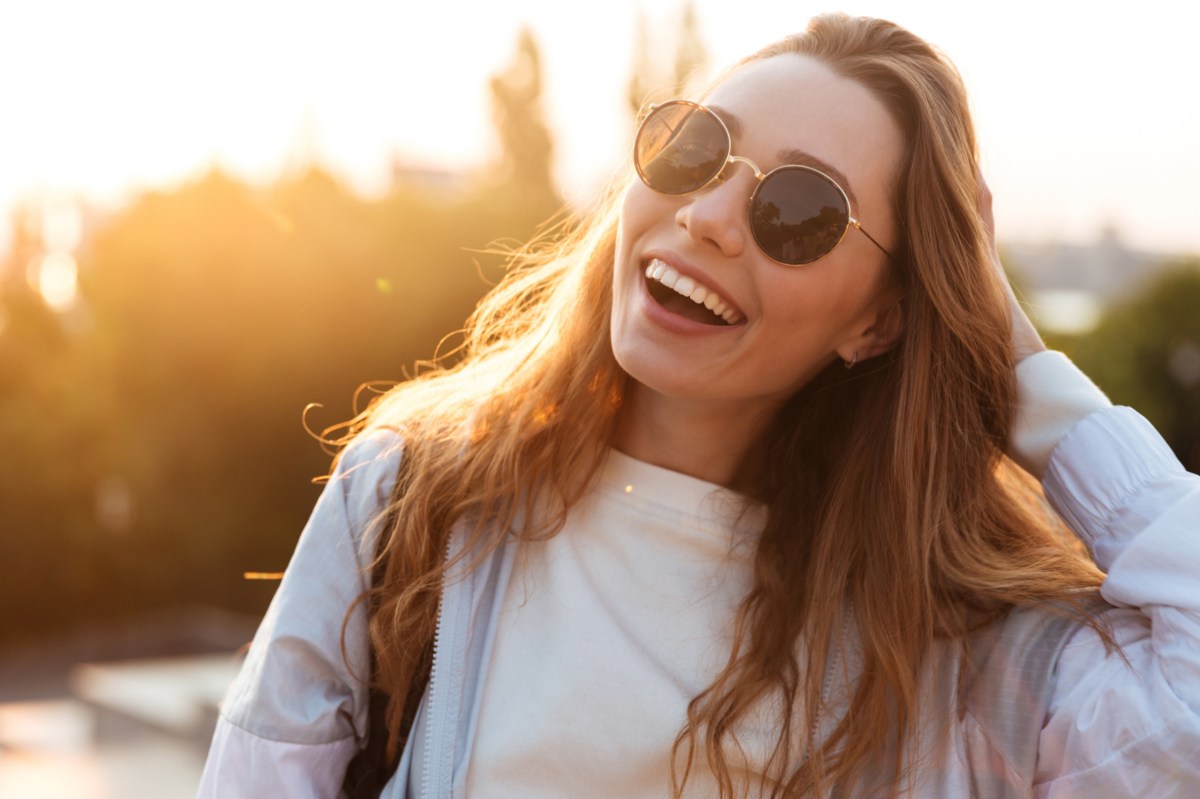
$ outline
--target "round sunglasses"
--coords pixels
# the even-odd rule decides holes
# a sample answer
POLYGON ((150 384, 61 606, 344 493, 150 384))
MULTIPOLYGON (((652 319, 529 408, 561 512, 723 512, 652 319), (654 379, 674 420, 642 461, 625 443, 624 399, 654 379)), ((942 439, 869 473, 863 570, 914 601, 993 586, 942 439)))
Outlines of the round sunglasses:
POLYGON ((732 138, 724 121, 713 111, 698 103, 676 100, 653 106, 639 127, 634 146, 634 165, 643 183, 656 192, 669 195, 682 195, 697 191, 715 181, 730 164, 741 163, 751 167, 758 182, 749 202, 749 225, 757 245, 770 258, 782 264, 796 266, 814 262, 833 250, 852 226, 857 229, 891 259, 891 254, 852 217, 847 193, 832 178, 817 169, 802 165, 784 165, 764 174, 750 159, 732 155, 732 138))

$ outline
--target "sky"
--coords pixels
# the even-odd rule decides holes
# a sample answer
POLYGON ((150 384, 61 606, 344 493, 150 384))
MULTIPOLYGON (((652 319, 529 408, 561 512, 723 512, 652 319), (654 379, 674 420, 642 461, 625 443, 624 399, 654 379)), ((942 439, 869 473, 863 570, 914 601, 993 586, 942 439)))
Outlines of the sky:
MULTIPOLYGON (((556 176, 567 199, 584 205, 626 161, 632 131, 624 100, 639 8, 670 59, 681 1, 611 0, 587 5, 556 0, 436 3, 407 0, 105 0, 40 0, 2 4, 0 19, 0 215, 28 197, 55 203, 79 197, 114 208, 146 188, 170 187, 218 165, 245 179, 267 184, 308 153, 364 194, 382 192, 393 156, 415 166, 470 170, 484 168, 495 155, 486 79, 507 63, 520 25, 531 25, 542 48, 548 119, 556 138, 556 176)), ((833 9, 892 18, 940 47, 959 66, 971 95, 1001 240, 1093 242, 1105 225, 1115 225, 1126 244, 1143 250, 1200 252, 1200 105, 1193 21, 1184 4, 1150 0, 1106 11, 1097 3, 1014 0, 989 4, 954 2, 769 2, 765 0, 696 0, 713 71, 802 26, 812 14, 833 9)), ((7 247, 7 225, 0 225, 0 253, 7 247)))

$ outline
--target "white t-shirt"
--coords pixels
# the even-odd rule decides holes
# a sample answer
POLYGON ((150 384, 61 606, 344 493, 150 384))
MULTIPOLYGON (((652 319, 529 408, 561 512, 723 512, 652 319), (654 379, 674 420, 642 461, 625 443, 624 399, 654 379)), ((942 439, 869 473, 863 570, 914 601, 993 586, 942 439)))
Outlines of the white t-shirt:
MULTIPOLYGON (((711 684, 729 657, 736 607, 752 586, 752 560, 762 509, 737 517, 744 504, 737 494, 702 480, 647 464, 613 451, 594 491, 572 509, 562 532, 547 541, 522 542, 503 603, 467 771, 467 793, 474 799, 523 799, 554 794, 550 786, 572 785, 575 799, 668 796, 671 747, 685 723, 688 702, 711 684)), ((1014 431, 1014 456, 1030 471, 1040 475, 1054 445, 1077 420, 1109 403, 1099 391, 1059 353, 1043 353, 1024 362, 1017 372, 1023 399, 1014 431)), ((779 737, 777 712, 764 705, 735 732, 751 764, 765 762, 779 737)), ((702 755, 688 780, 689 795, 705 796, 718 794, 702 755)))
MULTIPOLYGON (((546 785, 572 785, 572 797, 661 797, 668 795, 669 759, 673 742, 684 725, 688 703, 711 683, 731 653, 731 623, 752 582, 751 561, 762 517, 756 508, 739 517, 745 503, 737 494, 698 479, 641 462, 613 450, 593 491, 572 509, 562 532, 548 540, 521 543, 503 602, 467 773, 467 794, 474 799, 523 799, 546 794, 546 785)), ((765 729, 762 743, 772 747, 779 733, 765 729)), ((702 796, 704 782, 688 782, 702 796)))

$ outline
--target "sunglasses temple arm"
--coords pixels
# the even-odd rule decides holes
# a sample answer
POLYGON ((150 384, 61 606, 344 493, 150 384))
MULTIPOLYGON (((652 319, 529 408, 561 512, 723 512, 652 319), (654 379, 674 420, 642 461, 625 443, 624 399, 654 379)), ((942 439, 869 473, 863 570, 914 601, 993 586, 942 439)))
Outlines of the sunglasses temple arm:
POLYGON ((862 233, 873 244, 890 259, 894 259, 891 253, 863 228, 861 224, 854 218, 849 219, 850 224, 862 233))

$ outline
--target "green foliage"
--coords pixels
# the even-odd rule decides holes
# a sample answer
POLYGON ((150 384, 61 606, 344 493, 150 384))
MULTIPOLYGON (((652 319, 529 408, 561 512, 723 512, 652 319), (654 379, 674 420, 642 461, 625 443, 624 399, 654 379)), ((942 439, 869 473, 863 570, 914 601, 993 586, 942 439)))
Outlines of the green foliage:
POLYGON ((1154 424, 1190 471, 1200 472, 1200 261, 1195 258, 1178 262, 1134 296, 1104 314, 1097 328, 1090 334, 1072 341, 1057 342, 1079 364, 1115 402, 1136 408, 1154 424))

